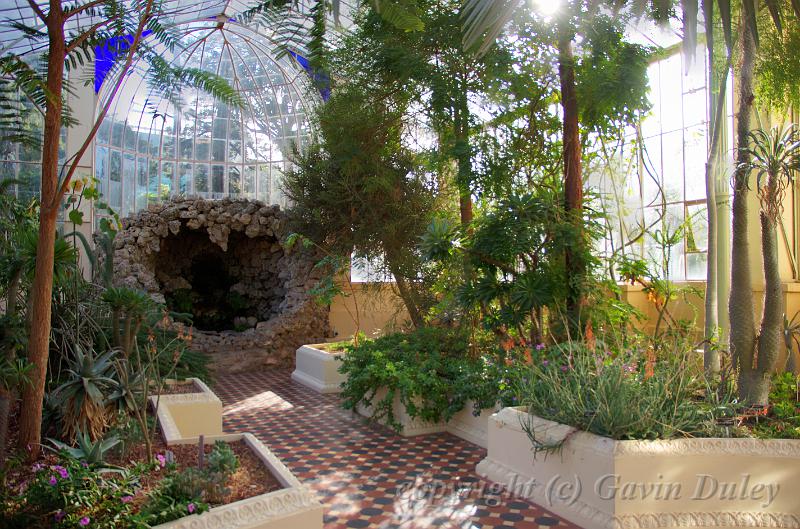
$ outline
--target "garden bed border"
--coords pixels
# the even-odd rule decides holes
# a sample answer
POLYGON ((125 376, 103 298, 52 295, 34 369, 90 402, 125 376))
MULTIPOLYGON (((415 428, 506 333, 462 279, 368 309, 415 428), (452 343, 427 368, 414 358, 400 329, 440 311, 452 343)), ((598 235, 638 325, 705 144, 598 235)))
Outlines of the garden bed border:
POLYGON ((256 455, 281 484, 284 488, 212 508, 208 511, 200 514, 194 514, 156 526, 153 529, 282 529, 289 527, 296 529, 322 529, 323 521, 323 507, 310 490, 302 484, 282 462, 260 441, 250 433, 240 433, 209 436, 205 441, 212 443, 218 440, 229 442, 243 441, 256 455))

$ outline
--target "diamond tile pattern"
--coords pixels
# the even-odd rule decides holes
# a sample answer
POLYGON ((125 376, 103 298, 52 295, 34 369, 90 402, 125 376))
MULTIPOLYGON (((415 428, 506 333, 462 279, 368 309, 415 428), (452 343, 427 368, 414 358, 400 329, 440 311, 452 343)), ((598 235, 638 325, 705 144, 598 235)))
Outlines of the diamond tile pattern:
POLYGON ((263 372, 221 376, 214 389, 224 404, 224 429, 229 432, 250 431, 261 439, 294 473, 299 479, 313 489, 325 507, 324 529, 367 528, 390 529, 442 528, 449 529, 542 529, 550 527, 577 528, 573 524, 559 519, 538 506, 507 494, 497 485, 483 480, 474 473, 475 466, 485 455, 485 450, 449 434, 441 434, 404 438, 387 429, 366 423, 362 418, 340 408, 338 396, 318 394, 292 381, 288 371, 267 371, 263 372))

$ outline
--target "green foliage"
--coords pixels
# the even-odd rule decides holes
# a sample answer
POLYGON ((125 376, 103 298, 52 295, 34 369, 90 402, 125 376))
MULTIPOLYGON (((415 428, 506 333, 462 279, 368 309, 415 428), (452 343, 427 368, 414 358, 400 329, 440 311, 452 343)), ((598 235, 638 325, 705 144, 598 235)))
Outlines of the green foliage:
POLYGON ((792 17, 786 17, 783 31, 779 32, 765 24, 767 30, 761 33, 761 47, 756 59, 756 92, 760 104, 784 113, 791 107, 796 108, 800 107, 800 20, 792 17))
POLYGON ((211 473, 230 477, 239 467, 239 462, 237 457, 228 443, 219 440, 214 443, 212 451, 207 460, 207 469, 211 473))
POLYGON ((783 438, 800 439, 800 377, 791 373, 781 373, 773 376, 769 400, 771 407, 769 419, 760 419, 753 428, 756 436, 763 438, 783 438))
POLYGON ((130 471, 98 472, 85 463, 72 458, 62 458, 57 465, 47 466, 38 465, 33 468, 34 476, 20 495, 8 498, 5 507, 7 512, 1 512, 0 525, 9 528, 48 527, 78 529, 87 525, 105 529, 145 529, 149 526, 135 512, 134 504, 128 499, 134 495, 141 475, 150 469, 138 466, 130 471))
MULTIPOLYGON (((294 205, 290 212, 292 228, 331 255, 346 258, 352 255, 385 264, 386 271, 394 275, 398 282, 417 278, 421 267, 416 252, 417 237, 422 234, 434 204, 434 196, 430 184, 417 169, 413 154, 401 143, 402 115, 358 87, 347 87, 333 93, 327 104, 320 109, 317 118, 320 131, 320 143, 294 155, 295 168, 286 173, 284 181, 285 192, 294 205)), ((420 298, 411 293, 401 294, 412 315, 419 312, 420 298)))
MULTIPOLYGON (((427 258, 445 262, 460 254, 471 272, 456 289, 456 299, 466 312, 480 311, 483 325, 501 336, 511 334, 531 345, 542 342, 546 332, 542 319, 544 308, 556 313, 563 305, 568 290, 563 250, 574 246, 579 237, 583 236, 567 218, 560 203, 559 193, 542 187, 537 192, 509 196, 499 201, 496 206, 474 222, 466 232, 445 221, 434 221, 422 238, 421 249, 427 258)), ((588 218, 586 228, 590 238, 597 237, 598 227, 588 218)), ((592 264, 594 258, 587 253, 585 261, 592 264)))
POLYGON ((392 428, 401 429, 392 409, 395 396, 405 406, 409 415, 433 422, 448 419, 463 408, 468 400, 473 400, 477 410, 494 407, 499 400, 509 405, 513 399, 509 381, 512 370, 502 356, 475 356, 470 354, 470 343, 467 335, 461 330, 424 327, 407 334, 400 333, 388 335, 377 339, 364 341, 359 346, 345 345, 347 352, 338 371, 348 376, 341 393, 345 409, 355 409, 359 406, 371 407, 373 414, 372 419, 384 422, 392 428), (385 390, 384 394, 377 394, 378 390, 385 390))
POLYGON ((119 439, 113 436, 92 441, 87 432, 78 431, 76 436, 77 446, 73 447, 57 440, 50 439, 51 444, 58 450, 64 452, 71 458, 86 462, 89 465, 94 467, 104 464, 106 456, 109 451, 120 443, 119 439))
POLYGON ((586 56, 582 57, 576 68, 576 80, 581 124, 588 130, 614 134, 621 126, 637 121, 649 108, 647 71, 650 59, 649 52, 645 47, 624 41, 624 27, 622 22, 598 15, 591 19, 591 29, 587 31, 586 56))
POLYGON ((171 521, 195 513, 199 514, 208 510, 210 506, 201 500, 209 485, 206 475, 200 470, 194 467, 189 467, 181 470, 171 469, 169 474, 160 482, 158 488, 151 493, 142 509, 142 516, 150 526, 171 521))
MULTIPOLYGON (((614 353, 602 350, 594 351, 579 343, 566 343, 553 346, 533 361, 527 382, 521 386, 522 402, 531 414, 613 439, 666 439, 689 436, 708 436, 717 433, 715 419, 730 408, 726 405, 711 406, 694 398, 698 393, 706 390, 705 381, 681 353, 671 359, 660 362, 634 352, 614 353)), ((529 435, 536 446, 536 432, 529 429, 529 435)))

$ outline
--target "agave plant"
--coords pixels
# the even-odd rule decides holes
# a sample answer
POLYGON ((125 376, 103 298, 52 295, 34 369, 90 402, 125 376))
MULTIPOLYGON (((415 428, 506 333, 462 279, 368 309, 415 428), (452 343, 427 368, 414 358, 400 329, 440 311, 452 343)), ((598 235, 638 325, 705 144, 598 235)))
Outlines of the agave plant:
POLYGON ((85 352, 80 348, 76 348, 74 357, 68 360, 69 364, 66 373, 68 380, 54 391, 54 396, 62 402, 65 437, 72 440, 80 432, 84 432, 94 439, 98 439, 107 425, 108 419, 105 395, 116 387, 117 383, 113 377, 113 361, 117 351, 110 351, 98 356, 89 351, 85 352))
POLYGON ((105 464, 105 457, 108 451, 117 445, 121 442, 118 438, 113 436, 106 439, 98 439, 94 442, 87 432, 79 430, 76 438, 77 446, 73 447, 63 442, 53 439, 48 439, 56 451, 64 452, 76 459, 83 461, 92 466, 105 464))

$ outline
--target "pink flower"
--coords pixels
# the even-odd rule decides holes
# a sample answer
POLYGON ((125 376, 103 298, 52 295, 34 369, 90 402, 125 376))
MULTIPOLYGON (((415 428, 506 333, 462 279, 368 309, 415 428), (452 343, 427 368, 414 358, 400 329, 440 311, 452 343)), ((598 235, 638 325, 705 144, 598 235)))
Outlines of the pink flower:
POLYGON ((69 477, 69 474, 66 468, 62 466, 58 465, 52 467, 52 469, 58 472, 62 479, 65 479, 69 477))
POLYGON ((161 454, 157 454, 156 457, 157 460, 160 466, 160 467, 164 468, 166 465, 166 460, 165 456, 161 454))
POLYGON ((542 361, 542 365, 545 367, 547 367, 549 365, 549 361, 545 359, 545 360, 542 361))
POLYGON ((83 517, 79 520, 79 524, 82 526, 86 526, 89 525, 90 521, 90 518, 88 517, 83 517))
POLYGON ((37 463, 32 466, 32 471, 37 472, 41 471, 43 469, 43 465, 39 463, 37 463))
POLYGON ((133 496, 129 495, 125 495, 120 498, 122 502, 126 504, 131 502, 133 500, 133 496))
POLYGON ((57 479, 56 477, 51 475, 48 481, 48 482, 51 486, 55 486, 57 483, 57 479))
POLYGON ((560 367, 562 372, 567 372, 569 369, 569 367, 565 365, 560 367))
POLYGON ((194 503, 190 503, 187 505, 187 509, 190 514, 195 512, 196 508, 195 504, 194 503))
POLYGON ((538 351, 544 350, 546 346, 542 343, 540 343, 535 346, 535 349, 538 351))

